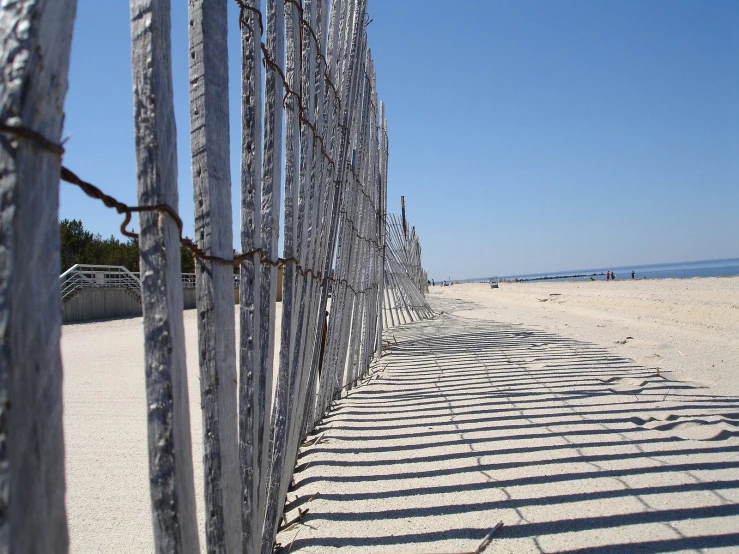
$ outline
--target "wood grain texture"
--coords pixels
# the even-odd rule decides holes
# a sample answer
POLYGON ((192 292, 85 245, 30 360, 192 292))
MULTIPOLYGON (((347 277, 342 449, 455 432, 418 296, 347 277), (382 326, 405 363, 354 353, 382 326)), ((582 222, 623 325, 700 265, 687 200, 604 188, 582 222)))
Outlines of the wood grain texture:
MULTIPOLYGON (((301 145, 300 186, 298 198, 298 230, 297 253, 303 267, 313 267, 313 234, 316 203, 316 145, 311 126, 315 127, 315 43, 310 33, 303 33, 301 49, 302 62, 301 83, 301 96, 303 100, 304 121, 301 125, 301 145)), ((306 391, 304 359, 311 307, 309 294, 314 280, 312 276, 298 276, 297 287, 295 329, 293 349, 294 353, 290 369, 290 385, 285 457, 283 465, 280 496, 286 494, 294 463, 296 436, 305 393, 306 391)), ((316 32, 315 10, 316 1, 306 0, 303 6, 303 15, 305 23, 316 32)))
MULTIPOLYGON (((268 542, 274 541, 282 507, 279 499, 285 459, 291 400, 290 371, 295 354, 294 345, 295 326, 297 321, 296 290, 298 279, 295 265, 291 263, 284 267, 283 278, 281 338, 273 413, 272 444, 265 524, 265 549, 268 542)), ((300 179, 300 151, 299 147, 300 127, 299 118, 301 107, 297 96, 290 94, 287 99, 286 122, 284 229, 283 257, 297 257, 298 239, 298 210, 300 179)), ((289 88, 296 92, 300 90, 300 78, 302 71, 302 59, 300 55, 301 20, 299 11, 294 4, 285 3, 286 52, 285 73, 289 88)))
MULTIPOLYGON (((278 256, 278 245, 281 189, 282 128, 284 87, 280 75, 268 64, 265 74, 264 150, 261 213, 261 234, 262 246, 272 260, 276 260, 278 256)), ((268 387, 272 381, 277 273, 276 268, 262 263, 260 274, 260 370, 267 378, 268 387)), ((285 60, 285 41, 284 6, 281 0, 267 0, 266 49, 275 64, 284 72, 285 60)), ((266 495, 264 526, 261 549, 263 554, 270 554, 276 533, 277 524, 275 520, 276 498, 271 493, 274 476, 275 459, 280 453, 271 448, 269 465, 268 487, 266 495)), ((280 419, 284 416, 279 404, 284 401, 284 396, 278 385, 272 409, 271 445, 275 439, 275 430, 281 426, 280 419)), ((287 281, 287 274, 282 278, 287 281)))
POLYGON ((378 171, 378 209, 382 218, 378 217, 378 236, 381 247, 378 255, 377 278, 378 287, 377 324, 375 357, 382 357, 382 338, 385 322, 385 316, 383 308, 385 295, 385 284, 384 271, 386 251, 386 233, 385 226, 387 183, 387 156, 388 152, 387 143, 387 129, 384 102, 379 103, 379 129, 378 146, 379 150, 378 171))
MULTIPOLYGON (((256 253, 252 258, 244 261, 240 266, 241 289, 240 301, 239 376, 239 454, 241 469, 243 503, 241 509, 243 550, 244 554, 254 554, 260 551, 263 527, 263 509, 268 441, 269 411, 271 384, 259 365, 260 307, 259 298, 261 261, 256 253)), ((261 247, 261 214, 262 124, 261 35, 260 23, 256 13, 246 10, 241 28, 241 56, 242 64, 241 97, 241 247, 244 252, 261 247)), ((246 0, 246 5, 255 9, 259 7, 259 0, 246 0)))
MULTIPOLYGON (((321 227, 322 235, 321 258, 323 279, 318 294, 318 316, 321 320, 320 329, 314 338, 314 344, 323 343, 321 348, 315 347, 310 369, 316 373, 316 398, 306 426, 311 427, 322 417, 323 401, 328 385, 328 373, 324 371, 317 375, 319 365, 322 361, 321 356, 325 356, 325 345, 326 337, 323 332, 323 323, 327 309, 328 295, 330 287, 329 276, 332 267, 335 248, 335 239, 341 195, 340 182, 334 179, 338 168, 327 163, 325 175, 325 215, 321 227)), ((346 2, 336 1, 331 3, 328 27, 326 54, 326 72, 333 85, 340 88, 340 73, 342 61, 339 56, 340 48, 341 27, 344 23, 343 16, 346 10, 346 2)), ((337 160, 341 129, 337 126, 340 120, 340 99, 336 99, 332 91, 327 91, 323 136, 329 138, 325 145, 332 159, 337 160)))
MULTIPOLYGON (((235 330, 233 312, 233 271, 230 265, 210 261, 197 261, 196 288, 201 401, 203 424, 203 461, 205 497, 205 532, 208 552, 241 552, 241 482, 238 458, 235 347, 235 330)), ((195 238, 199 247, 209 255, 231 258, 233 250, 231 199, 228 87, 227 0, 189 0, 190 117, 195 229, 195 238)))
MULTIPOLYGON (((64 446, 62 428, 62 368, 60 351, 61 299, 58 278, 60 270, 58 221, 60 156, 27 139, 1 133, 0 138, 0 552, 25 553, 46 553, 67 552, 69 547, 65 505, 64 446)), ((0 121, 7 125, 24 127, 37 132, 58 145, 61 139, 64 101, 67 90, 72 31, 76 8, 76 0, 23 0, 0 4, 0 54, 3 70, 0 80, 0 121)))
MULTIPOLYGON (((265 526, 265 541, 275 534, 280 515, 281 506, 278 500, 283 476, 287 437, 290 416, 291 390, 290 372, 295 355, 294 342, 297 318, 296 289, 299 279, 295 266, 292 262, 284 267, 283 276, 281 339, 274 406, 272 414, 273 434, 265 526)), ((298 97, 291 93, 286 100, 285 191, 284 202, 284 234, 283 257, 298 257, 298 207, 300 190, 300 150, 299 146, 301 105, 298 97)), ((289 88, 295 92, 300 91, 300 77, 302 72, 301 43, 300 39, 302 35, 300 13, 295 4, 285 3, 286 54, 285 73, 289 88)))
MULTIPOLYGON (((339 231, 339 224, 343 230, 346 225, 347 214, 353 213, 353 197, 347 194, 349 188, 346 180, 353 126, 356 117, 355 110, 360 93, 358 74, 362 73, 364 36, 363 22, 366 11, 366 1, 354 0, 342 5, 342 14, 339 25, 339 40, 336 49, 337 80, 342 104, 337 124, 338 130, 335 134, 334 157, 336 164, 335 182, 337 187, 334 198, 329 234, 328 252, 332 258, 336 251, 336 278, 343 281, 346 277, 346 265, 342 266, 342 256, 345 261, 349 247, 348 230, 339 231)), ((340 283, 333 288, 331 314, 326 342, 326 351, 324 355, 325 372, 322 376, 315 418, 320 418, 330 404, 334 395, 341 387, 338 374, 338 351, 341 346, 340 336, 346 310, 343 309, 346 296, 346 287, 340 283)), ((325 309, 327 289, 322 290, 321 307, 325 309)))
MULTIPOLYGON (((316 141, 313 164, 314 172, 313 227, 311 231, 311 246, 310 265, 320 272, 324 264, 328 191, 331 189, 331 184, 326 182, 325 177, 327 162, 321 151, 321 147, 330 152, 329 133, 326 128, 325 121, 329 107, 325 93, 327 86, 323 78, 326 73, 325 57, 317 57, 316 64, 314 125, 322 137, 320 141, 316 141)), ((319 312, 321 280, 311 279, 308 291, 308 321, 303 340, 304 346, 301 364, 305 373, 303 391, 304 391, 297 409, 298 420, 296 425, 293 452, 296 459, 298 447, 303 440, 308 430, 308 412, 312 413, 315 400, 316 367, 313 362, 320 350, 324 318, 324 313, 319 312)), ((314 23, 318 42, 318 50, 325 55, 327 47, 327 23, 326 19, 328 4, 327 0, 316 0, 315 5, 314 23)))
MULTIPOLYGON (((140 249, 143 303, 149 451, 150 488, 156 552, 161 553, 199 552, 195 505, 182 308, 179 234, 174 220, 158 213, 143 213, 140 217, 140 249)), ((135 135, 137 164, 138 200, 141 205, 167 204, 176 209, 178 204, 175 124, 172 93, 170 19, 170 4, 168 0, 131 0, 132 62, 133 70, 135 135)))

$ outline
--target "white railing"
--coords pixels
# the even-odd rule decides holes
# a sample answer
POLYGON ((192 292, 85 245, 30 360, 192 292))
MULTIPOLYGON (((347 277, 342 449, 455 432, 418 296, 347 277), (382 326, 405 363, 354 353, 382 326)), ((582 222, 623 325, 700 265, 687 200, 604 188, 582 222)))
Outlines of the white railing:
MULTIPOLYGON (((60 275, 60 281, 62 300, 64 301, 70 298, 79 290, 85 288, 120 288, 130 290, 140 301, 141 297, 141 285, 139 272, 132 272, 122 266, 83 264, 76 264, 60 275)), ((182 273, 182 288, 195 288, 195 273, 182 273)))
POLYGON ((119 288, 128 289, 140 299, 141 295, 141 284, 138 276, 122 266, 76 264, 60 275, 61 296, 63 301, 71 297, 79 290, 85 288, 119 288))
MULTIPOLYGON (((184 289, 195 289, 195 273, 182 273, 181 276, 182 281, 182 285, 184 289)), ((138 279, 140 279, 140 272, 130 272, 138 279)))

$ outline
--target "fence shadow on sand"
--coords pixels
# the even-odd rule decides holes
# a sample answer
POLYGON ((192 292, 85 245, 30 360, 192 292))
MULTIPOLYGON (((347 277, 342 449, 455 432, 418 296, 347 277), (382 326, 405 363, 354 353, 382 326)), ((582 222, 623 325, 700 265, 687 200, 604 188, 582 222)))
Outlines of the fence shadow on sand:
POLYGON ((324 552, 334 548, 367 552, 471 552, 497 520, 505 523, 486 552, 669 552, 716 548, 730 552, 739 546, 739 399, 708 394, 698 384, 673 381, 597 347, 542 331, 446 315, 394 329, 393 346, 377 365, 373 379, 339 402, 316 432, 325 434, 315 445, 303 449, 286 510, 288 524, 277 540, 293 552, 324 552))

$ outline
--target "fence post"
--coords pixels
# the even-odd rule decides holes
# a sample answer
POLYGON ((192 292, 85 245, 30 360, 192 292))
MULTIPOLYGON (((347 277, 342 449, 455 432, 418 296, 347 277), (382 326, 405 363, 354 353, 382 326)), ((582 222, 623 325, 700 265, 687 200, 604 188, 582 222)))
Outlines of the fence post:
MULTIPOLYGON (((174 218, 159 211, 140 214, 140 252, 144 323, 150 481, 155 547, 158 554, 199 552, 195 507, 189 410, 182 311, 183 307, 180 262, 179 231, 174 218)), ((170 0, 131 0, 132 59, 133 71, 135 128, 139 205, 167 204, 176 210, 178 204, 175 124, 172 91, 170 22, 170 0)))
MULTIPOLYGON (((234 303, 233 294, 234 278, 233 267, 224 263, 198 260, 196 286, 201 401, 203 422, 203 466, 205 493, 205 527, 208 552, 240 553, 242 549, 241 510, 241 482, 239 469, 236 390, 234 303)), ((195 237, 199 247, 207 254, 231 259, 233 250, 231 199, 228 86, 227 0, 189 0, 191 150, 195 217, 195 237)))
POLYGON ((0 552, 25 553, 67 553, 68 541, 65 501, 64 450, 62 426, 62 366, 60 348, 61 309, 58 204, 62 147, 58 147, 62 133, 64 100, 67 91, 69 60, 76 0, 3 2, 0 8, 0 62, 4 72, 0 82, 0 184, 0 552), (39 135, 22 136, 7 131, 7 127, 22 127, 39 135))

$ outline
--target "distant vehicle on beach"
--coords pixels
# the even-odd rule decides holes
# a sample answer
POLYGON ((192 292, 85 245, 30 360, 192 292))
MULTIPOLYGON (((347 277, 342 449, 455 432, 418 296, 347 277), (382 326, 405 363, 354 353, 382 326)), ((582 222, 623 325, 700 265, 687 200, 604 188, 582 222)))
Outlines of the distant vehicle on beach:
POLYGON ((489 280, 489 283, 491 287, 492 288, 499 288, 499 281, 498 277, 494 277, 489 280))

